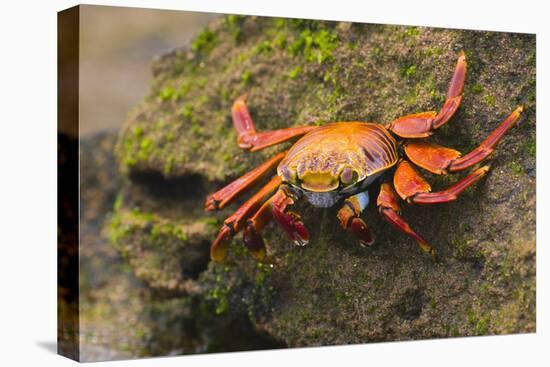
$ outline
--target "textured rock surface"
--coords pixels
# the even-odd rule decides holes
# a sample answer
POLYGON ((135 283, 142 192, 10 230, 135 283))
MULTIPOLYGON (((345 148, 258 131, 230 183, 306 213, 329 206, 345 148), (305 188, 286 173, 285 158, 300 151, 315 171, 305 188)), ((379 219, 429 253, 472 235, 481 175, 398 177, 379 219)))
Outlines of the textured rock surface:
MULTIPOLYGON (((186 293, 182 289, 193 291, 193 281, 183 282, 179 273, 188 274, 189 268, 183 262, 176 275, 174 261, 167 252, 173 246, 182 251, 186 251, 186 244, 193 244, 194 232, 190 229, 189 240, 157 216, 139 214, 135 208, 128 209, 123 206, 122 198, 129 186, 117 172, 112 152, 117 135, 110 133, 102 133, 81 141, 80 150, 81 177, 80 276, 80 320, 80 361, 109 360, 144 356, 184 354, 271 348, 281 347, 280 343, 263 333, 256 330, 242 313, 217 315, 214 308, 194 292, 186 293), (126 242, 108 241, 112 231, 101 231, 101 227, 107 220, 112 226, 119 220, 124 220, 128 228, 126 242), (160 246, 165 251, 153 254, 155 246, 160 246), (150 237, 145 235, 146 228, 156 234, 150 237), (134 247, 135 244, 148 244, 149 248, 134 247), (159 277, 153 276, 159 271, 164 274, 159 277), (241 338, 234 338, 233 332, 238 333, 241 338), (146 267, 148 271, 135 271, 146 267)), ((184 253, 187 258, 192 258, 196 251, 191 249, 184 253)), ((171 256, 180 262, 181 257, 171 256)))
MULTIPOLYGON (((115 248, 127 259, 133 274, 151 289, 175 301, 194 297, 213 323, 233 317, 253 323, 255 331, 269 335, 271 345, 301 346, 525 332, 535 332, 535 36, 529 35, 406 27, 229 16, 215 22, 196 39, 191 46, 160 57, 154 64, 152 86, 145 100, 131 112, 117 142, 116 153, 122 173, 127 177, 114 206, 114 213, 104 227, 115 248), (440 108, 460 49, 466 50, 469 66, 464 100, 456 116, 431 139, 466 152, 476 146, 519 104, 526 106, 521 124, 511 131, 491 157, 492 170, 488 176, 454 203, 430 207, 404 207, 404 217, 431 242, 441 256, 437 263, 421 253, 413 242, 381 220, 372 205, 364 214, 377 239, 375 246, 365 250, 338 227, 335 208, 322 210, 300 202, 298 209, 311 231, 312 239, 307 247, 297 248, 274 226, 264 230, 272 265, 256 263, 245 251, 238 236, 234 241, 228 261, 224 265, 208 263, 208 245, 234 206, 216 214, 201 211, 205 196, 263 161, 283 146, 251 154, 238 149, 230 117, 230 104, 240 94, 249 92, 249 107, 259 129, 274 129, 298 125, 353 120, 386 123, 404 114, 440 108)), ((436 189, 445 187, 458 178, 426 175, 436 189)), ((231 349, 223 344, 217 350, 231 349)))

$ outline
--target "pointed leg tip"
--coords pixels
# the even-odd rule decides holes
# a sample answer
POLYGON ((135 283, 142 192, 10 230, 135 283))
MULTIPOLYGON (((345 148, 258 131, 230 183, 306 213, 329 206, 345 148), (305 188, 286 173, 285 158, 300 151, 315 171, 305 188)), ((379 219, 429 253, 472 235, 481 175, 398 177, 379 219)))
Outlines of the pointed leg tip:
POLYGON ((364 248, 366 248, 370 247, 374 244, 374 240, 373 240, 370 242, 366 242, 362 240, 359 240, 359 245, 364 248))
POLYGON ((521 105, 517 107, 516 112, 519 114, 523 112, 524 111, 524 107, 525 106, 521 105))
POLYGON ((294 229, 294 236, 293 236, 295 244, 299 246, 306 246, 309 242, 309 233, 307 229, 303 223, 299 222, 300 223, 296 223, 296 225, 294 229))
POLYGON ((490 165, 486 165, 482 167, 477 170, 479 171, 481 175, 486 175, 489 171, 491 167, 490 165))
POLYGON ((214 250, 211 246, 210 255, 210 259, 215 262, 218 263, 223 263, 225 260, 227 256, 227 249, 215 248, 214 250))
POLYGON ((250 222, 246 227, 243 233, 243 241, 246 247, 249 251, 250 255, 259 261, 263 261, 266 256, 266 250, 264 241, 262 237, 250 222))
POLYGON ((309 242, 309 236, 306 231, 305 235, 302 231, 302 234, 294 233, 293 238, 292 238, 295 245, 301 247, 306 246, 309 242))
POLYGON ((204 204, 204 210, 207 211, 215 211, 220 209, 219 203, 218 201, 214 199, 209 197, 210 198, 207 198, 204 204))
POLYGON ((359 244, 363 247, 370 247, 374 242, 374 238, 365 222, 360 218, 357 217, 352 220, 349 230, 359 239, 359 244))
POLYGON ((434 258, 438 255, 436 255, 436 251, 428 242, 421 238, 417 238, 417 242, 422 251, 428 254, 433 258, 434 258))
POLYGON ((230 227, 224 226, 220 231, 217 237, 213 242, 210 248, 210 257, 212 261, 219 262, 223 262, 227 256, 228 249, 231 238, 231 232, 230 227))
POLYGON ((274 211, 274 217, 277 222, 280 226, 289 236, 294 243, 298 246, 304 246, 308 244, 309 238, 309 233, 305 225, 298 214, 289 211, 283 212, 274 211))

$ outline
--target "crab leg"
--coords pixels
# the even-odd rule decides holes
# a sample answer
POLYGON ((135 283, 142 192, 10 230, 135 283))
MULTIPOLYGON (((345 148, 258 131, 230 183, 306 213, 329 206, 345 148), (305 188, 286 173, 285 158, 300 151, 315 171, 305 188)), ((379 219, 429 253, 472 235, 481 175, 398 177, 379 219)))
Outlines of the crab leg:
POLYGON ((232 237, 240 231, 247 220, 252 214, 279 186, 283 180, 278 176, 274 176, 264 187, 248 200, 229 217, 224 222, 224 224, 217 237, 212 244, 210 250, 211 259, 215 261, 222 261, 226 256, 228 246, 232 237))
POLYGON ((435 174, 445 174, 451 172, 464 170, 482 161, 489 156, 508 130, 515 126, 523 109, 521 106, 514 111, 476 148, 469 153, 461 157, 461 153, 456 150, 440 146, 432 143, 411 141, 405 144, 405 151, 409 159, 417 165, 435 174))
POLYGON ((359 217, 363 211, 367 206, 369 202, 368 192, 366 191, 352 196, 346 199, 342 207, 338 212, 337 216, 342 227, 353 234, 359 239, 360 245, 365 246, 370 246, 374 243, 374 239, 366 223, 359 217))
POLYGON ((281 186, 277 192, 267 201, 263 204, 257 212, 248 220, 243 233, 243 240, 253 257, 261 261, 265 258, 265 244, 260 232, 272 219, 276 219, 278 223, 289 235, 295 244, 302 246, 307 244, 309 237, 307 229, 298 214, 286 210, 288 206, 294 204, 295 198, 286 187, 281 186))
POLYGON ((429 254, 434 257, 436 256, 435 250, 418 234, 413 230, 411 228, 407 222, 399 215, 400 209, 397 200, 398 200, 394 191, 389 184, 385 183, 381 185, 379 196, 377 199, 377 203, 379 211, 388 222, 396 228, 416 240, 421 250, 429 254))
POLYGON ((274 196, 270 200, 272 215, 275 220, 279 225, 290 237, 297 246, 305 246, 309 241, 309 234, 307 229, 301 219, 299 215, 291 211, 287 210, 289 206, 293 205, 298 198, 291 192, 287 186, 281 186, 274 196))
POLYGON ((272 196, 269 200, 265 202, 255 214, 247 222, 243 232, 243 242, 253 257, 260 261, 264 260, 266 253, 265 244, 260 232, 273 218, 272 214, 271 205, 272 196))
POLYGON ((454 73, 449 86, 445 102, 439 113, 434 111, 418 113, 404 116, 397 119, 390 123, 387 127, 393 132, 401 137, 408 138, 418 138, 430 136, 434 130, 445 124, 454 114, 458 108, 461 102, 465 79, 467 66, 465 54, 461 51, 458 58, 454 73))
POLYGON ((428 183, 413 167, 408 161, 401 161, 394 175, 394 185, 399 196, 404 200, 412 204, 430 204, 445 203, 456 200, 461 193, 474 183, 487 174, 489 166, 482 167, 476 170, 444 191, 436 192, 431 192, 431 187, 428 183))
POLYGON ((309 239, 309 234, 299 215, 293 212, 287 211, 288 206, 294 204, 296 198, 287 187, 281 186, 277 192, 267 201, 261 207, 247 222, 246 227, 243 233, 243 240, 253 257, 261 261, 265 258, 265 244, 260 232, 272 219, 276 219, 277 222, 281 227, 291 238, 296 245, 303 246, 307 244, 309 239))
POLYGON ((255 151, 263 149, 270 146, 285 142, 296 137, 302 136, 316 127, 312 126, 295 127, 278 130, 268 131, 257 133, 255 127, 245 102, 247 96, 242 94, 234 103, 232 109, 232 117, 234 126, 238 134, 238 143, 240 148, 255 151))
POLYGON ((278 154, 254 169, 245 174, 218 191, 207 197, 204 205, 206 210, 211 211, 222 209, 224 207, 240 193, 259 181, 262 177, 279 163, 283 159, 287 152, 286 151, 278 154))

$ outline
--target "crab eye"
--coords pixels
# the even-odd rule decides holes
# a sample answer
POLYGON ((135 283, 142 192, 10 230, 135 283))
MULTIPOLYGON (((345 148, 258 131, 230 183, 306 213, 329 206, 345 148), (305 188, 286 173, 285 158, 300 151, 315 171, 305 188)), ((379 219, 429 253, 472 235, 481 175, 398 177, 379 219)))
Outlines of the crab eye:
POLYGON ((347 168, 344 168, 340 176, 340 179, 343 185, 348 185, 352 184, 358 181, 359 175, 356 171, 349 167, 345 167, 347 168))
POLYGON ((283 181, 290 183, 294 183, 296 180, 296 175, 291 172, 287 167, 283 167, 281 171, 281 176, 282 174, 283 181))

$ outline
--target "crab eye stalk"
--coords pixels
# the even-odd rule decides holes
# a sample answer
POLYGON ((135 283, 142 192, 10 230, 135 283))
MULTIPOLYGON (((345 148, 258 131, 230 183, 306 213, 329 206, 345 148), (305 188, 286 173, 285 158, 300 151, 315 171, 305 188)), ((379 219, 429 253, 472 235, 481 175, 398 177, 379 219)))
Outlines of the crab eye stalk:
POLYGON ((358 181, 359 175, 356 171, 349 167, 345 167, 342 171, 340 175, 340 180, 343 185, 348 186, 358 181))

